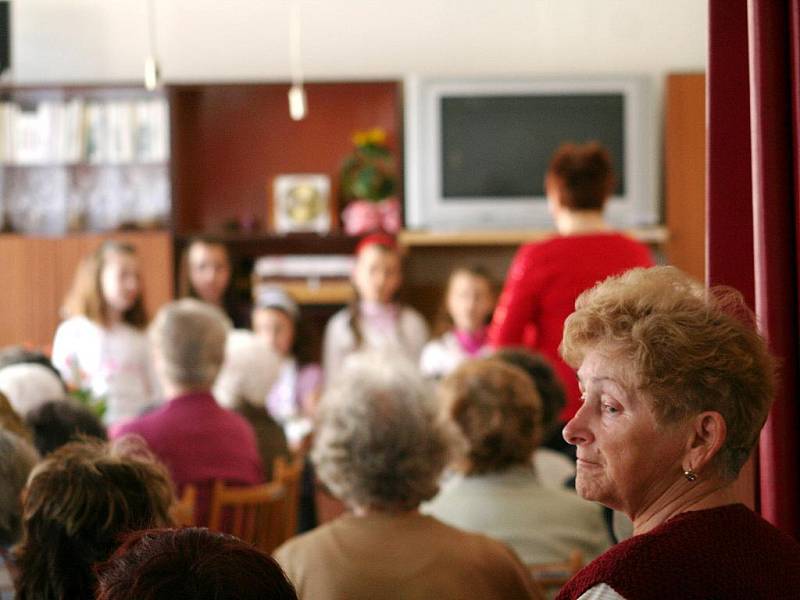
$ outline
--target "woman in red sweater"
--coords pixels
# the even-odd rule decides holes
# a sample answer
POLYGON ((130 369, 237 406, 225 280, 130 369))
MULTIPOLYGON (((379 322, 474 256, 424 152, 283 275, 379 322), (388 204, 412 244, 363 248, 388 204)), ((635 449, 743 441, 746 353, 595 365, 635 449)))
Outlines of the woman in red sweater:
POLYGON ((560 417, 565 421, 572 417, 579 408, 580 396, 573 371, 557 355, 564 321, 573 310, 575 300, 580 293, 607 277, 634 267, 653 265, 651 254, 645 245, 611 230, 603 217, 603 208, 614 187, 614 177, 609 153, 597 142, 583 145, 564 144, 555 153, 545 179, 545 186, 549 207, 559 235, 544 241, 526 244, 520 248, 512 264, 490 328, 489 337, 491 346, 500 347, 525 345, 531 350, 544 354, 553 364, 567 391, 567 403, 560 417))
POLYGON ((565 360, 578 369, 583 401, 580 409, 564 429, 564 439, 578 448, 576 491, 583 497, 623 512, 634 522, 634 536, 612 548, 581 570, 560 592, 558 600, 622 600, 800 598, 800 544, 739 503, 732 486, 757 441, 773 400, 775 365, 755 327, 755 319, 738 293, 730 289, 705 289, 673 267, 658 267, 650 269, 636 269, 609 279, 577 298, 576 311, 566 320, 561 350, 565 360))

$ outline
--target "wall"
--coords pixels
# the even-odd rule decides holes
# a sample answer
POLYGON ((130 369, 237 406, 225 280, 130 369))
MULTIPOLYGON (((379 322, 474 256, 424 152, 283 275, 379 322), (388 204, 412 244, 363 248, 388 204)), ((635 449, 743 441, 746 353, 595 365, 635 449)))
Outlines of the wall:
MULTIPOLYGON (((707 10, 703 0, 383 0, 298 0, 303 30, 303 58, 308 78, 396 78, 410 72, 449 75, 516 75, 602 73, 648 73, 659 83, 664 72, 682 70, 705 70, 707 10)), ((15 0, 12 4, 14 77, 16 82, 137 80, 141 77, 143 58, 147 51, 146 0, 15 0)), ((289 77, 288 30, 290 0, 152 0, 156 8, 156 38, 163 74, 168 81, 205 80, 279 80, 289 77)))

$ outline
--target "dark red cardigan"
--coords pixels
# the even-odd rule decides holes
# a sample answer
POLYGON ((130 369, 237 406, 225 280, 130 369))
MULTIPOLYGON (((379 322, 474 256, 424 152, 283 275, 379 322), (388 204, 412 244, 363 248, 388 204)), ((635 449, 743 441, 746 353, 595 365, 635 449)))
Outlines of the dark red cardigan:
POLYGON ((560 591, 557 600, 575 600, 595 585, 606 583, 627 600, 657 600, 661 599, 710 600, 800 599, 800 544, 765 521, 741 503, 717 508, 679 514, 650 532, 636 536, 613 547, 574 576, 560 591))

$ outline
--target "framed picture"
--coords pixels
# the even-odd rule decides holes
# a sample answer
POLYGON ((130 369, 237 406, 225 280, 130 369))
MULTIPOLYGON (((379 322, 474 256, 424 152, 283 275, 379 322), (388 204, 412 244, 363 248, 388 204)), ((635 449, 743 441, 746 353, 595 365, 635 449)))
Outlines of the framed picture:
POLYGON ((330 195, 330 178, 323 174, 288 174, 276 176, 273 182, 272 205, 270 213, 273 228, 276 233, 305 232, 328 233, 332 227, 332 209, 330 195))

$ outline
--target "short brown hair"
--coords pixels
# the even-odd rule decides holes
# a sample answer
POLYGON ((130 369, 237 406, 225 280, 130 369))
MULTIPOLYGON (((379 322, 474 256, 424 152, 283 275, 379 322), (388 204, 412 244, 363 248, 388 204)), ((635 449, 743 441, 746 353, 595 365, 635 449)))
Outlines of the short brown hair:
POLYGON ((31 473, 23 502, 22 541, 15 550, 19 572, 17 590, 20 598, 90 598, 94 587, 94 576, 91 568, 94 563, 108 558, 118 544, 119 535, 129 531, 171 524, 168 513, 172 498, 172 486, 166 468, 154 458, 140 438, 125 437, 108 444, 93 442, 72 442, 58 449, 36 466, 31 473))
POLYGON ((443 415, 456 425, 466 442, 467 473, 474 474, 497 472, 518 464, 528 463, 541 435, 541 400, 529 376, 519 368, 495 358, 468 360, 445 379, 440 389, 443 402, 443 415))
POLYGON ((598 142, 590 142, 582 145, 571 143, 562 144, 553 155, 546 176, 558 189, 560 203, 564 208, 575 211, 590 210, 601 210, 614 187, 615 183, 611 158, 607 150, 598 142))
MULTIPOLYGON (((82 315, 99 324, 106 324, 106 304, 102 292, 101 277, 108 255, 114 253, 136 256, 136 250, 132 245, 115 240, 106 240, 93 252, 84 258, 79 265, 63 306, 62 311, 65 317, 82 315)), ((147 322, 147 318, 141 288, 139 295, 131 308, 123 314, 123 321, 137 328, 143 328, 147 322)))
POLYGON ((727 438, 715 461, 722 478, 734 479, 754 447, 771 405, 775 383, 774 364, 764 341, 755 329, 755 319, 738 292, 730 288, 705 288, 674 267, 654 267, 649 269, 637 268, 619 276, 609 278, 579 296, 574 313, 567 318, 560 350, 565 360, 574 367, 578 366, 591 348, 602 347, 629 362, 630 378, 625 384, 641 393, 650 402, 657 420, 663 424, 676 422, 704 411, 715 411, 721 414, 727 424, 727 438))

